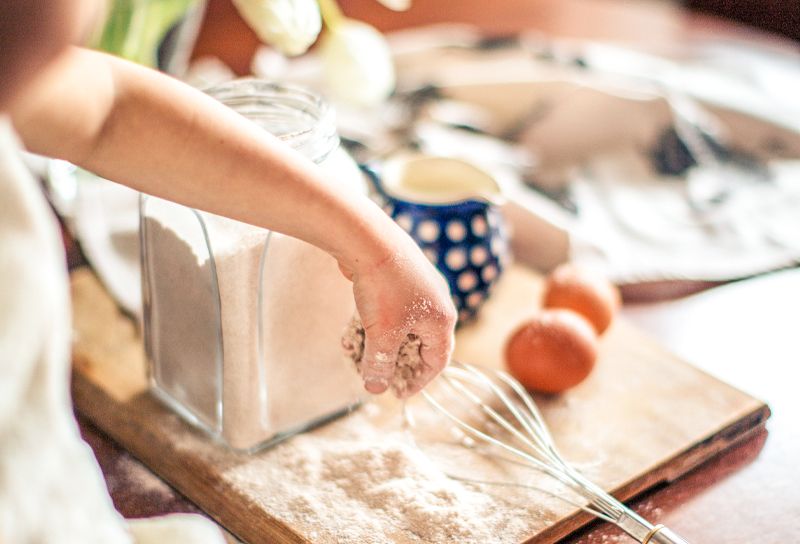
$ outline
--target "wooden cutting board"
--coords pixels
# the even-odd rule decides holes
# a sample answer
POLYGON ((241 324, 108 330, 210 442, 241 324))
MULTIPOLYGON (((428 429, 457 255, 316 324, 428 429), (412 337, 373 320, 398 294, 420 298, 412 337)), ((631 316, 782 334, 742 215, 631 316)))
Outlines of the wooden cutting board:
MULTIPOLYGON (((568 460, 584 470, 593 481, 623 501, 655 485, 671 481, 740 440, 760 431, 770 414, 767 405, 685 363, 618 319, 601 339, 601 353, 595 369, 588 379, 562 396, 536 397, 559 448, 568 460)), ((73 393, 75 408, 246 544, 337 542, 336 535, 325 534, 325 524, 311 516, 289 522, 275 506, 274 489, 266 482, 260 487, 241 475, 277 465, 284 444, 270 450, 248 455, 231 451, 182 420, 148 391, 143 343, 134 321, 122 314, 90 269, 78 269, 71 273, 75 337, 73 356, 73 393)), ((526 268, 513 267, 505 273, 477 322, 458 331, 455 357, 465 362, 500 367, 502 348, 509 332, 538 306, 542 277, 526 268)), ((553 543, 594 519, 574 507, 557 501, 524 514, 525 530, 510 542, 553 543)), ((361 410, 302 437, 311 440, 349 435, 356 417, 365 420, 361 410)), ((423 542, 406 531, 376 527, 381 536, 391 533, 395 542, 423 542)), ((383 430, 378 426, 373 430, 377 437, 383 430)))

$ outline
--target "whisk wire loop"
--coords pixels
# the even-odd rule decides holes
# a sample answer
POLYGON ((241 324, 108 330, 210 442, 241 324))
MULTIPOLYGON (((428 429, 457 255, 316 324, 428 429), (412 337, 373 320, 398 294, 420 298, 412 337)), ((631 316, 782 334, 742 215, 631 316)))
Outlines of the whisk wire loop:
MULTIPOLYGON (((521 387, 519 383, 504 379, 503 373, 494 372, 495 376, 511 387, 524 404, 528 411, 522 410, 512 400, 501 387, 500 387, 485 374, 475 368, 467 367, 469 372, 477 377, 499 398, 525 430, 535 443, 531 443, 525 436, 513 429, 513 434, 550 461, 562 465, 562 461, 556 450, 549 434, 542 432, 543 426, 543 420, 537 408, 528 395, 520 392, 516 387, 521 387)), ((504 419, 492 410, 495 414, 493 419, 504 419)))
MULTIPOLYGON (((573 489, 575 483, 568 479, 560 472, 537 457, 529 453, 502 441, 476 428, 454 414, 435 399, 431 394, 423 390, 422 396, 431 406, 453 422, 457 427, 468 435, 499 448, 531 463, 535 468, 546 473, 573 489)), ((459 379, 455 379, 452 372, 448 372, 441 377, 454 391, 461 394, 477 406, 492 419, 525 443, 529 443, 525 438, 494 410, 483 402, 480 398, 462 384, 459 379)), ((456 378, 463 378, 464 376, 456 375, 456 378)))
POLYGON ((525 446, 528 451, 523 451, 467 424, 451 414, 450 419, 467 432, 506 451, 519 456, 553 477, 592 503, 598 510, 615 519, 619 519, 623 509, 622 505, 584 478, 564 461, 554 444, 541 415, 533 400, 520 384, 505 373, 490 369, 482 369, 455 361, 443 376, 443 380, 454 390, 460 393, 525 446), (464 382, 475 384, 483 387, 499 399, 529 435, 525 435, 476 394, 464 385, 464 382), (522 409, 492 377, 510 387, 518 399, 526 409, 522 409))
POLYGON ((546 473, 572 488, 575 485, 562 474, 535 457, 525 452, 507 444, 479 430, 464 422, 441 405, 426 392, 423 391, 423 395, 426 401, 435 409, 455 423, 461 430, 466 432, 468 436, 473 437, 498 447, 529 462, 535 468, 546 473))
MULTIPOLYGON (((524 405, 527 411, 518 409, 507 394, 494 385, 493 389, 504 404, 510 408, 512 413, 531 435, 537 437, 538 453, 554 464, 568 475, 568 479, 575 485, 569 485, 608 516, 618 520, 624 508, 619 502, 612 498, 568 464, 557 450, 540 412, 534 401, 520 383, 512 378, 508 374, 492 369, 485 369, 484 372, 491 372, 494 376, 513 390, 517 397, 524 405)), ((476 368, 472 367, 472 372, 481 373, 476 368)))
MULTIPOLYGON (((521 488, 536 491, 550 496, 584 511, 591 515, 614 524, 615 519, 596 509, 590 504, 582 504, 554 491, 532 485, 516 482, 481 480, 451 473, 446 470, 442 470, 449 478, 467 483, 478 485, 521 488)), ((495 454, 481 447, 481 442, 472 439, 469 435, 459 428, 463 438, 460 442, 461 445, 487 458, 492 458, 542 472, 543 468, 524 462, 524 458, 520 460, 495 454)), ((419 451, 423 452, 410 430, 418 425, 411 409, 405 403, 403 411, 408 441, 419 451)), ((438 413, 445 415, 445 409, 438 404, 433 398, 428 398, 431 405, 438 413)), ((421 396, 426 397, 428 393, 423 391, 421 396)), ((545 474, 553 475, 545 470, 545 474)))
MULTIPOLYGON (((580 505, 553 492, 542 490, 602 519, 614 523, 639 542, 655 542, 659 544, 687 544, 684 540, 662 526, 654 526, 639 516, 567 463, 559 453, 535 402, 522 385, 506 373, 495 369, 485 369, 453 360, 436 381, 446 386, 442 392, 451 403, 456 403, 468 413, 477 413, 507 433, 507 441, 492 435, 490 429, 482 430, 457 415, 426 389, 420 394, 430 406, 449 420, 476 445, 463 444, 484 455, 523 465, 551 476, 587 501, 589 505, 580 505), (511 416, 506 417, 493 407, 498 401, 511 416), (497 448, 503 455, 480 448, 476 444, 497 448), (488 395, 487 400, 478 393, 488 395)), ((524 487, 530 487, 522 484, 487 482, 458 477, 462 481, 524 487)))
POLYGON ((489 380, 485 375, 473 371, 474 376, 493 393, 503 400, 507 407, 528 433, 532 440, 521 432, 489 405, 481 401, 479 397, 467 388, 460 381, 452 379, 449 375, 444 377, 449 385, 480 406, 481 410, 523 444, 532 450, 545 457, 549 461, 558 463, 558 458, 549 455, 542 442, 542 438, 535 427, 531 427, 529 422, 525 420, 522 413, 498 386, 489 380))

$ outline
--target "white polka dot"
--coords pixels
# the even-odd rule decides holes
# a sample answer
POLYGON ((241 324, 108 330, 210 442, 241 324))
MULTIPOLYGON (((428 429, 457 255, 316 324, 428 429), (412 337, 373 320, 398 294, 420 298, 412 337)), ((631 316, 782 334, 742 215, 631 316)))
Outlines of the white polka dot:
POLYGON ((463 270, 467 263, 467 259, 465 250, 457 247, 449 250, 445 256, 445 262, 448 268, 453 271, 463 270))
POLYGON ((439 225, 435 221, 429 220, 424 220, 417 225, 417 234, 422 241, 432 243, 438 239, 440 232, 439 225))
POLYGON ((464 322, 468 321, 471 317, 471 315, 469 311, 465 309, 463 309, 459 311, 459 313, 458 318, 459 322, 464 322))
POLYGON ((409 215, 405 214, 398 214, 394 219, 397 224, 405 231, 408 233, 410 233, 413 227, 413 219, 409 215))
POLYGON ((475 236, 481 237, 485 236, 488 230, 488 226, 486 221, 483 216, 477 215, 471 220, 471 227, 472 231, 475 236))
POLYGON ((483 301, 484 295, 480 292, 477 291, 470 294, 467 298, 467 306, 473 309, 480 305, 480 303, 483 301))
POLYGON ((481 276, 484 281, 488 283, 495 279, 497 276, 498 272, 497 268, 493 265, 488 265, 481 270, 481 276))
POLYGON ((488 257, 488 252, 485 247, 481 246, 474 246, 470 252, 470 260, 473 265, 480 267, 487 261, 488 257))
POLYGON ((492 254, 497 257, 502 257, 506 253, 507 247, 504 238, 498 236, 491 239, 490 248, 492 254))
POLYGON ((446 228, 446 232, 448 239, 455 243, 461 242, 465 239, 467 235, 467 231, 466 227, 462 221, 454 220, 449 222, 446 228))
POLYGON ((497 226, 498 222, 498 219, 497 214, 490 211, 486 216, 487 221, 489 226, 493 228, 497 226))
POLYGON ((467 271, 462 273, 458 276, 457 283, 459 289, 463 292, 467 292, 474 288, 478 283, 478 277, 473 271, 467 271))
POLYGON ((390 216, 391 216, 394 210, 394 206, 390 203, 388 203, 384 205, 383 209, 386 214, 390 216))
POLYGON ((436 265, 438 256, 437 252, 430 248, 425 248, 424 250, 423 248, 423 253, 426 257, 432 264, 436 265))

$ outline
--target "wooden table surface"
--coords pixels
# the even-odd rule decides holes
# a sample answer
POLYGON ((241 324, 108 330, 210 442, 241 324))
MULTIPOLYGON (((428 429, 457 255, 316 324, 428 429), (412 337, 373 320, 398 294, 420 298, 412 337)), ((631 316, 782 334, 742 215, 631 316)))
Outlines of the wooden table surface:
MULTIPOLYGON (((693 544, 772 544, 796 542, 800 531, 800 402, 796 393, 800 367, 797 337, 800 330, 800 269, 792 269, 713 288, 682 299, 644 304, 626 304, 619 319, 629 320, 684 359, 768 403, 773 413, 765 432, 737 446, 671 484, 630 501, 632 506, 653 522, 664 523, 693 544)), ((676 4, 660 1, 562 0, 558 2, 509 0, 495 5, 515 5, 519 10, 501 9, 483 21, 498 33, 533 27, 561 36, 614 40, 659 48, 681 47, 689 41, 720 34, 789 49, 797 46, 736 25, 682 11, 676 4)), ((85 420, 79 420, 84 437, 96 453, 117 509, 130 519, 173 512, 193 512, 199 510, 85 420)), ((485 4, 476 0, 440 1, 440 12, 432 12, 432 0, 415 0, 415 11, 407 13, 398 24, 407 25, 438 17, 470 21, 485 4)), ((631 541, 612 526, 599 523, 565 541, 570 544, 608 544, 631 541)), ((342 0, 347 12, 387 27, 381 8, 369 6, 374 0, 342 0)), ((218 47, 205 27, 200 47, 218 47)), ((212 0, 212 5, 226 13, 227 0, 212 0)), ((230 53, 244 66, 243 53, 230 53)), ((232 29, 240 23, 228 21, 232 29)))
MULTIPOLYGON (((671 484, 631 501, 633 508, 655 523, 664 523, 693 544, 794 543, 800 532, 800 428, 800 400, 796 393, 800 364, 796 340, 800 326, 800 269, 792 269, 717 287, 676 301, 625 306, 620 317, 633 323, 686 360, 727 382, 767 402, 774 413, 767 423, 767 431, 731 449, 671 484)), ((173 512, 192 512, 198 509, 84 420, 80 421, 84 436, 97 454, 115 504, 123 515, 130 518, 173 512)), ((613 526, 598 523, 588 531, 565 540, 568 544, 609 544, 629 541, 613 526)))

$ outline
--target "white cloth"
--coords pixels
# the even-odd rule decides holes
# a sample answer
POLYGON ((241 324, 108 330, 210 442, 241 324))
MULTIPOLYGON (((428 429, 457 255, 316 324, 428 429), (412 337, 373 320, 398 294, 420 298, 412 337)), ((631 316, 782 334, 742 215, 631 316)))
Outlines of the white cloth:
POLYGON ((126 544, 132 542, 121 516, 114 510, 100 470, 90 448, 81 438, 72 411, 69 387, 69 370, 71 334, 68 278, 62 242, 53 217, 37 185, 19 157, 19 145, 7 118, 0 118, 0 541, 18 543, 126 544))
POLYGON ((608 157, 599 157, 587 163, 581 176, 573 181, 572 194, 580 212, 578 226, 572 233, 572 259, 580 264, 602 269, 613 282, 626 283, 671 280, 723 281, 742 278, 797 265, 800 260, 800 160, 770 161, 771 180, 737 180, 731 176, 722 180, 731 187, 727 199, 702 210, 693 209, 686 196, 686 182, 666 179, 651 172, 643 156, 632 153, 608 157))
POLYGON ((90 447, 82 440, 73 414, 69 388, 71 332, 71 318, 66 260, 57 224, 38 185, 21 159, 19 144, 8 119, 0 115, 0 542, 19 544, 154 544, 225 544, 225 537, 213 522, 197 514, 180 514, 127 522, 114 508, 101 471, 90 447))

